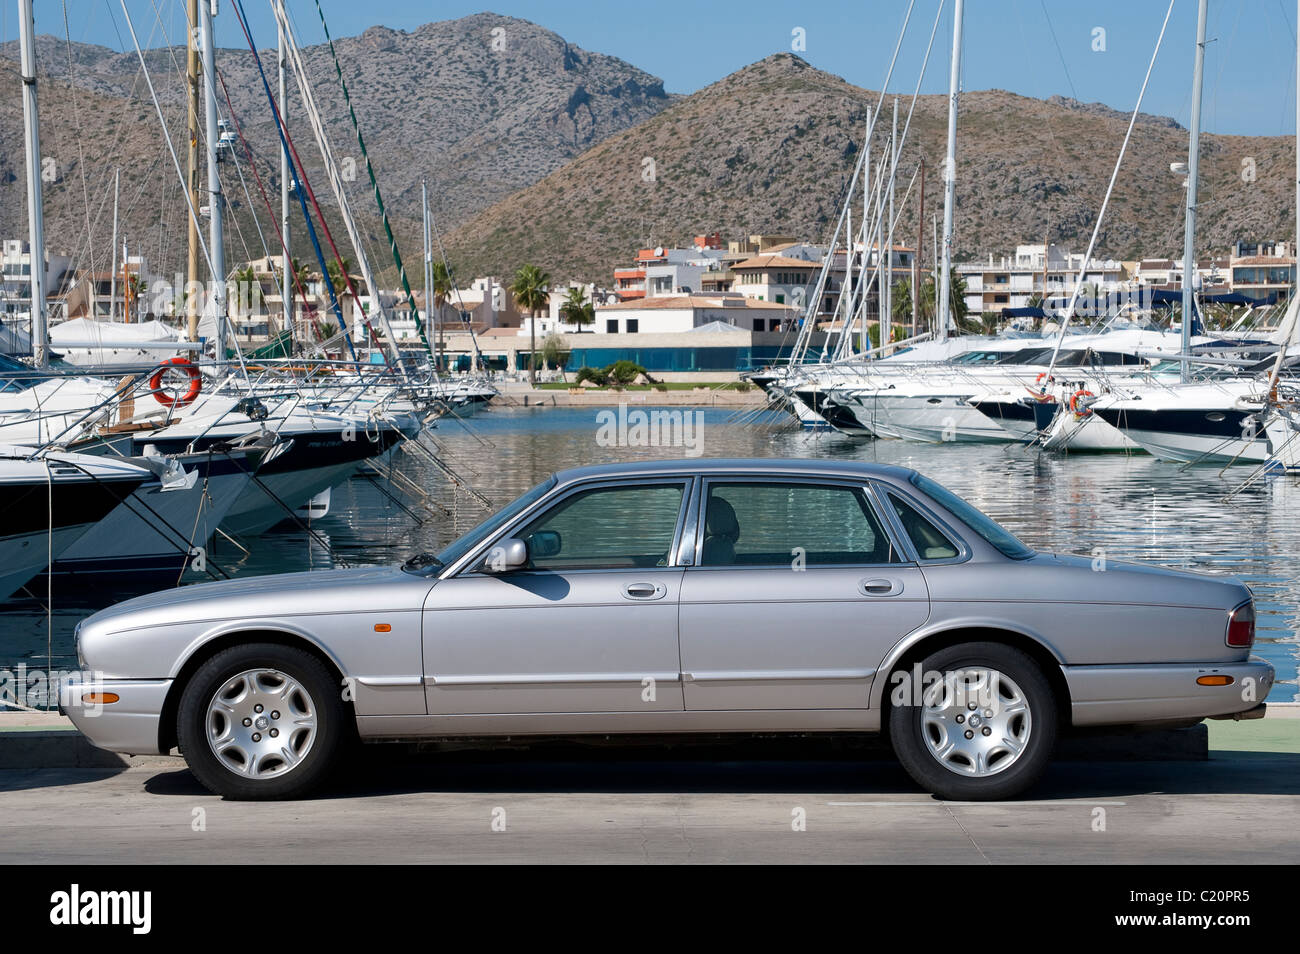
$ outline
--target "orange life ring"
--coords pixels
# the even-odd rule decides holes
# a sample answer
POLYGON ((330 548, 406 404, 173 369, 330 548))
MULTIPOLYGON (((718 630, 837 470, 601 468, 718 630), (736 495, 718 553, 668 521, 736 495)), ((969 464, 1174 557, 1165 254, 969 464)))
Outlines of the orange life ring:
POLYGON ((189 406, 197 397, 202 389, 202 379, 200 371, 187 358, 175 357, 164 362, 149 380, 149 387, 156 400, 165 407, 172 408, 189 406), (162 390, 162 377, 169 368, 179 368, 188 374, 190 381, 189 388, 181 398, 175 398, 162 390))
POLYGON ((1080 411, 1079 404, 1080 399, 1084 397, 1095 397, 1092 391, 1081 389, 1072 394, 1069 403, 1070 409, 1077 417, 1084 417, 1092 413, 1091 409, 1085 405, 1080 411))

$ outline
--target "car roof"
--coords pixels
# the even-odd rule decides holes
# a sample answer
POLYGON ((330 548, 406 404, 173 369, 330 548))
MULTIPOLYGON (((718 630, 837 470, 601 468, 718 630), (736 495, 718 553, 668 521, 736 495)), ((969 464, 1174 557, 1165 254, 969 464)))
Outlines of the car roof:
POLYGON ((841 461, 814 459, 771 458, 697 458, 609 463, 562 470, 555 475, 559 485, 591 479, 628 477, 728 474, 771 476, 882 478, 897 482, 906 481, 915 471, 904 467, 856 461, 841 461))

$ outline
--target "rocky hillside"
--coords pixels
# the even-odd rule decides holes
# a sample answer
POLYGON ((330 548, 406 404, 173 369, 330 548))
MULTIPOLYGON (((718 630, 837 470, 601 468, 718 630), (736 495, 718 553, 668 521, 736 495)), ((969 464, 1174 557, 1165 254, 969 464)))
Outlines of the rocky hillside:
MULTIPOLYGON (((609 280, 609 269, 639 247, 674 244, 716 229, 728 237, 767 230, 827 240, 865 131, 866 113, 879 97, 781 53, 744 68, 634 127, 611 137, 547 178, 482 213, 448 236, 453 256, 468 271, 505 273, 522 261, 542 262, 556 275, 609 280)), ((1016 243, 1049 240, 1084 250, 1126 128, 1128 115, 1071 100, 1041 101, 1001 91, 964 93, 960 110, 955 245, 959 259, 1012 251, 1016 243)), ((1289 138, 1207 136, 1202 137, 1200 249, 1222 252, 1237 237, 1286 237, 1294 233, 1293 184, 1294 142, 1289 138), (1253 159, 1254 181, 1242 180, 1245 159, 1253 159)), ((1100 239, 1099 255, 1120 258, 1181 254, 1184 193, 1168 164, 1186 159, 1187 133, 1166 117, 1142 117, 1133 137, 1100 239)), ((947 96, 920 97, 901 161, 903 186, 923 155, 927 164, 925 241, 929 252, 931 215, 943 207, 939 170, 945 150, 947 96)), ((917 211, 914 191, 895 241, 916 243, 917 211)), ((875 149, 883 149, 884 122, 876 128, 875 149)), ((905 121, 908 99, 900 99, 900 128, 905 121)))
MULTIPOLYGON (((528 260, 557 276, 609 282, 611 269, 639 247, 680 243, 699 233, 785 232, 826 241, 862 142, 867 112, 879 97, 786 53, 766 58, 688 97, 668 96, 659 80, 615 58, 587 52, 524 20, 482 14, 401 32, 379 27, 336 43, 399 239, 411 265, 419 261, 420 178, 428 178, 436 218, 459 277, 509 273, 528 260)), ((186 210, 134 54, 39 37, 43 154, 56 160, 57 180, 45 187, 47 234, 52 249, 96 252, 98 268, 106 266, 112 217, 111 167, 122 168, 123 234, 169 274, 183 263, 186 210)), ((1129 117, 1115 110, 1058 97, 1043 102, 1000 91, 965 93, 960 116, 955 248, 959 259, 1008 252, 1018 243, 1048 240, 1084 249, 1129 117)), ((1291 138, 1203 136, 1203 141, 1200 250, 1222 253, 1235 238, 1289 237, 1294 232, 1291 138)), ((1177 256, 1181 249, 1183 191, 1168 164, 1186 159, 1186 132, 1168 118, 1142 116, 1098 245, 1102 257, 1177 256)), ((25 233, 21 111, 15 44, 0 45, 0 81, 11 94, 0 100, 0 235, 25 233)), ((277 142, 252 54, 230 49, 217 60, 278 214, 277 142)), ((926 246, 931 216, 941 208, 946 96, 921 97, 902 158, 904 183, 923 155, 927 161, 926 246)), ((327 49, 315 46, 303 52, 336 155, 360 160, 327 49)), ((227 243, 231 260, 262 253, 252 209, 267 226, 255 180, 226 165, 223 184, 235 214, 227 243)), ((183 51, 158 49, 147 56, 177 146, 184 142, 183 51)), ((350 192, 377 269, 391 262, 360 164, 350 192)), ((323 203, 329 195, 295 91, 290 102, 291 126, 323 203)), ((916 242, 916 192, 905 207, 896 242, 916 242)), ((298 221, 294 254, 312 257, 298 221)), ((884 146, 883 121, 873 146, 884 146)))
MULTIPOLYGON (((555 34, 526 21, 486 13, 401 32, 378 26, 335 43, 391 214, 407 242, 419 242, 419 180, 427 178, 438 225, 446 228, 548 175, 611 134, 637 124, 672 103, 660 80, 616 58, 578 49, 555 34)), ((177 203, 172 172, 135 55, 40 35, 37 52, 39 69, 50 80, 41 86, 43 153, 57 157, 60 180, 45 193, 50 245, 75 248, 85 230, 88 194, 92 220, 111 185, 110 164, 123 166, 123 193, 141 193, 127 216, 125 232, 142 240, 151 256, 172 254, 184 234, 157 239, 156 232, 184 226, 183 214, 161 209, 165 198, 177 203)), ((8 236, 24 221, 21 117, 16 41, 0 46, 0 76, 11 94, 0 101, 0 216, 8 236)), ((253 56, 246 50, 219 50, 218 62, 237 114, 266 175, 278 172, 277 137, 253 56)), ((336 154, 359 163, 352 198, 358 210, 374 207, 327 47, 305 48, 304 60, 336 154)), ((145 57, 178 141, 183 142, 184 50, 158 48, 145 57)), ((294 90, 290 106, 291 129, 310 172, 320 165, 294 90)), ((224 181, 249 245, 258 245, 234 169, 224 181)), ((368 216, 367 229, 384 265, 389 259, 377 223, 368 216)), ((262 62, 274 87, 274 51, 262 51, 262 62)), ((313 182, 320 197, 330 191, 322 175, 313 182)), ((262 204, 250 175, 247 184, 256 207, 262 204)), ((96 244, 107 246, 107 234, 96 230, 96 244)))

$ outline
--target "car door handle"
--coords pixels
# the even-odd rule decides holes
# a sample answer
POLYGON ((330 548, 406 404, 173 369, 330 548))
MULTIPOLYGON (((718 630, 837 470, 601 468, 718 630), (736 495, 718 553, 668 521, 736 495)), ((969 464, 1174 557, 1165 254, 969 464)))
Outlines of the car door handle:
POLYGON ((901 581, 894 579, 880 578, 862 580, 859 585, 859 590, 863 595, 876 597, 897 595, 903 591, 903 585, 901 581))
POLYGON ((622 592, 626 598, 638 600, 655 600, 663 597, 666 593, 665 585, 646 582, 639 582, 625 585, 622 592))

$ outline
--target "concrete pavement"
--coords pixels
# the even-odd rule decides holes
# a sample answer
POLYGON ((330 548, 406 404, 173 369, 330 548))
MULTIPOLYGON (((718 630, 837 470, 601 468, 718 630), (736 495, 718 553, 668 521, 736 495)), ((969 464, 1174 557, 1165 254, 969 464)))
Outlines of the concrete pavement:
POLYGON ((0 863, 113 863, 560 862, 1175 863, 1293 863, 1300 855, 1300 719, 1253 723, 1211 723, 1211 759, 1197 762, 1057 762, 1029 799, 1008 803, 945 803, 921 793, 892 761, 867 761, 848 749, 810 742, 807 757, 772 760, 725 745, 659 749, 558 745, 490 752, 458 751, 424 755, 393 749, 360 756, 345 779, 312 801, 267 804, 226 802, 207 794, 182 766, 159 762, 123 769, 0 770, 0 863))

